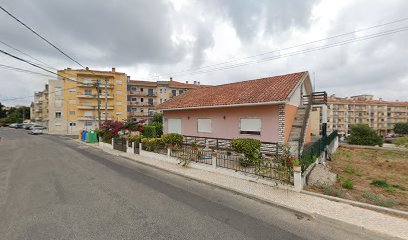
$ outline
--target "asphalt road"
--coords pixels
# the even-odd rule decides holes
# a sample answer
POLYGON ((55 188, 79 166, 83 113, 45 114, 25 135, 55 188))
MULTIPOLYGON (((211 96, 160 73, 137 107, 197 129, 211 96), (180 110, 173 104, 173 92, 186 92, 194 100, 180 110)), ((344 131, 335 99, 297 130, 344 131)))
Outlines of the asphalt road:
POLYGON ((108 155, 96 149, 81 145, 70 139, 59 136, 41 135, 35 136, 29 135, 23 130, 0 128, 0 239, 10 240, 17 239, 155 239, 235 239, 385 239, 385 238, 352 226, 299 216, 291 212, 214 187, 178 176, 122 158, 108 155))

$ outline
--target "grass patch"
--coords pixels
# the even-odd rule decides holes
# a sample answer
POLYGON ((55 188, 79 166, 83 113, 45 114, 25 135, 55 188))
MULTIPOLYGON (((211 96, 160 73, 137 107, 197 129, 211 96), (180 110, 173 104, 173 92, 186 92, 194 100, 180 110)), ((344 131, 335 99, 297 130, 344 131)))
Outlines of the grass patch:
POLYGON ((342 197, 344 196, 344 192, 342 190, 335 188, 337 187, 329 186, 324 186, 323 191, 324 194, 327 195, 338 197, 342 197))
POLYGON ((352 166, 348 166, 344 169, 344 173, 345 172, 349 174, 353 174, 355 171, 355 170, 352 166))
POLYGON ((363 174, 361 171, 357 171, 355 174, 355 175, 360 177, 364 175, 363 174))
POLYGON ((386 207, 394 207, 392 206, 399 205, 397 204, 399 203, 392 199, 382 199, 376 195, 377 194, 370 192, 366 192, 368 193, 364 193, 362 196, 367 199, 374 203, 376 205, 386 207))
POLYGON ((399 189, 403 191, 407 190, 406 189, 406 187, 401 185, 392 185, 392 187, 399 189))
POLYGON ((353 181, 350 179, 348 179, 342 183, 342 187, 346 189, 353 189, 353 181))

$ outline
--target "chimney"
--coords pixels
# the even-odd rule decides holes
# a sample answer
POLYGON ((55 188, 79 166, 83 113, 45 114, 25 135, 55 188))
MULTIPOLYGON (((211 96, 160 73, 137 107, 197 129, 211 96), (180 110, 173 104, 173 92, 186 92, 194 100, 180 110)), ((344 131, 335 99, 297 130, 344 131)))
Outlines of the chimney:
POLYGON ((190 82, 186 81, 186 85, 187 84, 190 82))
POLYGON ((194 81, 194 85, 197 85, 197 83, 198 82, 194 81))
POLYGON ((116 68, 114 67, 112 67, 112 72, 115 72, 116 70, 116 68))
POLYGON ((86 67, 86 70, 89 70, 89 67, 86 67))
POLYGON ((170 81, 173 81, 173 79, 174 78, 170 77, 170 81))

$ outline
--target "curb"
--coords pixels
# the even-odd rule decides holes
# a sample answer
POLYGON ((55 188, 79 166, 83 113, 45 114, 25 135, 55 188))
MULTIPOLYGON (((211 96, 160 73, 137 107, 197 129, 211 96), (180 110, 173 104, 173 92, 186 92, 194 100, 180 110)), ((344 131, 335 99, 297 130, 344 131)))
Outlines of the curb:
POLYGON ((339 198, 338 197, 330 196, 318 193, 302 190, 301 193, 313 196, 324 198, 332 201, 339 202, 366 209, 373 210, 384 213, 389 214, 397 215, 398 217, 402 217, 408 219, 408 212, 400 210, 392 209, 374 205, 371 204, 363 203, 351 200, 339 198))

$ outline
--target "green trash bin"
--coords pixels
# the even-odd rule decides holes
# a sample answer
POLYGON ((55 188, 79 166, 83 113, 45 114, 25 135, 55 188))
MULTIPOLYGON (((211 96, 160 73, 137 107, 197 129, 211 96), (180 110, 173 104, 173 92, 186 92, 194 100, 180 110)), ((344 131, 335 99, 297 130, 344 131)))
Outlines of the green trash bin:
POLYGON ((97 137, 97 136, 94 130, 92 130, 88 132, 87 131, 86 142, 91 143, 93 143, 98 142, 97 137))

